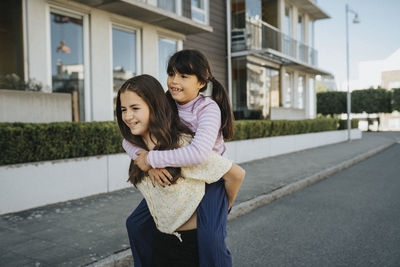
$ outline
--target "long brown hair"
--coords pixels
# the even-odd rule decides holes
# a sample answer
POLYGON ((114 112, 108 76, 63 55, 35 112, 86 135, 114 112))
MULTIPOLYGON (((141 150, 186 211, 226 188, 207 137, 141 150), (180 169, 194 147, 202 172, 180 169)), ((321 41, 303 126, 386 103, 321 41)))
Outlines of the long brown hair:
MULTIPOLYGON (((120 95, 128 90, 134 92, 145 101, 148 106, 150 111, 149 120, 149 136, 156 144, 153 150, 171 150, 179 147, 179 142, 182 134, 188 134, 193 136, 193 132, 184 124, 181 122, 175 102, 169 92, 165 93, 160 83, 153 77, 149 75, 139 75, 127 80, 121 87, 118 92, 116 103, 116 110, 117 120, 122 136, 128 141, 138 147, 149 150, 141 136, 133 135, 129 127, 122 120, 121 102, 120 95)), ((129 172, 129 181, 135 186, 140 183, 146 173, 145 173, 131 161, 129 172)), ((167 169, 173 177, 172 184, 181 176, 181 169, 169 167, 167 169)))
POLYGON ((167 71, 168 75, 172 74, 176 71, 182 74, 194 74, 200 82, 204 82, 206 85, 200 89, 200 92, 206 91, 208 82, 212 82, 212 97, 219 107, 221 111, 221 127, 220 129, 225 139, 229 140, 233 137, 234 131, 234 118, 228 94, 227 92, 220 82, 213 77, 208 60, 200 51, 187 49, 179 51, 172 55, 168 62, 167 71))

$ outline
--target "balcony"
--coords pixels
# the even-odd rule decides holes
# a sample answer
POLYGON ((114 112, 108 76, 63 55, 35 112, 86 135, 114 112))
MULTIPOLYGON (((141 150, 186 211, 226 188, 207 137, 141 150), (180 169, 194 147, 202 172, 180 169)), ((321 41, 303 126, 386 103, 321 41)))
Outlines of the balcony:
POLYGON ((290 61, 292 62, 297 61, 301 63, 317 67, 317 51, 306 44, 299 41, 282 32, 278 29, 260 20, 246 20, 246 29, 233 29, 231 34, 232 42, 232 52, 238 52, 247 50, 250 51, 254 51, 260 53, 268 53, 277 57, 284 61, 290 61))
POLYGON ((95 8, 103 10, 112 13, 124 16, 168 29, 180 33, 187 35, 192 34, 211 32, 214 30, 208 25, 192 20, 190 15, 188 3, 184 4, 185 8, 182 8, 182 15, 156 5, 157 1, 141 0, 74 0, 75 2, 79 2, 95 8))

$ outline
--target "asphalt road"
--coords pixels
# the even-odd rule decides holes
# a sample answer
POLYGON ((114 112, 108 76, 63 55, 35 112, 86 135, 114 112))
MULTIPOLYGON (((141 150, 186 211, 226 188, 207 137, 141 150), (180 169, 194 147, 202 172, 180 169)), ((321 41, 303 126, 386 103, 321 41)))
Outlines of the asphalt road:
POLYGON ((229 223, 227 242, 233 256, 234 266, 325 266, 400 266, 400 145, 396 144, 379 154, 331 176, 324 180, 305 189, 256 210, 229 223))

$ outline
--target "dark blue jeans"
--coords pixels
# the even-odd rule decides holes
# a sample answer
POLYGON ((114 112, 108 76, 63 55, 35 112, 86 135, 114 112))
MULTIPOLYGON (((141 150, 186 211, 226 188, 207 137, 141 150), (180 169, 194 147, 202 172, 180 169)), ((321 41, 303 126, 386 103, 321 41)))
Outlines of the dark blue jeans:
MULTIPOLYGON (((228 212, 228 201, 223 180, 221 179, 213 184, 206 184, 205 196, 203 198, 197 209, 197 227, 199 254, 199 261, 200 267, 228 267, 232 266, 232 260, 231 255, 225 244, 227 216, 228 212)), ((144 198, 139 205, 127 219, 126 224, 135 267, 146 267, 151 266, 152 251, 156 229, 154 221, 150 213, 144 198)))

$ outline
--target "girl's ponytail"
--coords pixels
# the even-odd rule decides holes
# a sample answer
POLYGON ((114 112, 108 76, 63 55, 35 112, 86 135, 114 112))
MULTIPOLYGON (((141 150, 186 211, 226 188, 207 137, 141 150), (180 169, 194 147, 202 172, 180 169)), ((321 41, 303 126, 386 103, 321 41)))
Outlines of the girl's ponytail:
POLYGON ((218 82, 212 75, 209 79, 210 82, 212 82, 212 96, 213 100, 217 103, 221 111, 221 131, 223 135, 224 139, 229 140, 233 138, 234 130, 234 118, 232 110, 227 92, 220 82, 218 82))

